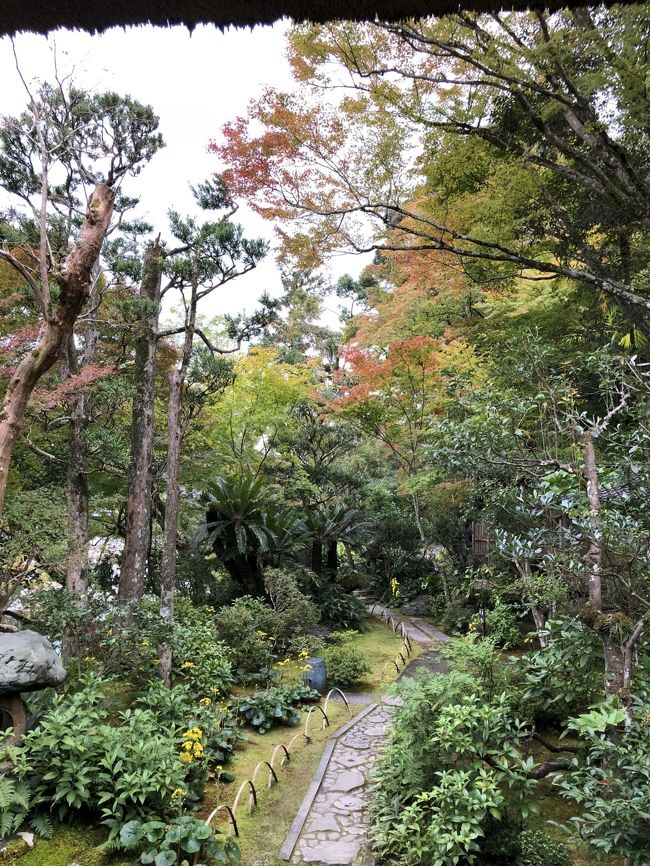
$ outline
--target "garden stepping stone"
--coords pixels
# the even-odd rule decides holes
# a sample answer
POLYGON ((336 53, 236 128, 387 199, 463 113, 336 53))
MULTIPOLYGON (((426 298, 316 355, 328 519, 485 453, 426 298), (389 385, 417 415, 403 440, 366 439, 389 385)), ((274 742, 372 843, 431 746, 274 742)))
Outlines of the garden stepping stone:
POLYGON ((333 805, 334 811, 345 815, 350 812, 361 811, 364 806, 364 799, 360 796, 349 795, 340 798, 335 801, 333 805))
POLYGON ((310 821, 308 828, 310 832, 339 831, 340 829, 336 818, 332 813, 327 815, 317 816, 310 821))
POLYGON ((353 768, 364 764, 367 760, 365 756, 360 756, 353 753, 348 755, 343 755, 337 758, 336 763, 340 766, 347 768, 353 768))
POLYGON ((358 854, 361 846, 360 842, 345 841, 333 842, 328 841, 318 846, 303 853, 302 858, 305 863, 311 863, 326 864, 326 866, 346 866, 354 861, 358 854))
POLYGON ((339 773, 331 787, 332 790, 337 791, 348 792, 361 787, 365 784, 365 779, 361 772, 355 771, 344 771, 339 773))

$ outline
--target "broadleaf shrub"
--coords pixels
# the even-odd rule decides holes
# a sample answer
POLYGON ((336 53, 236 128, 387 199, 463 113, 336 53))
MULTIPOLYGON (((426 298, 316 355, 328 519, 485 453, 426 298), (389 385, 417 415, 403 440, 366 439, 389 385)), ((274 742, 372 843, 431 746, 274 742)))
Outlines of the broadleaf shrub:
POLYGON ((263 735, 274 726, 285 725, 296 725, 300 719, 300 714, 296 708, 304 703, 316 700, 320 697, 319 693, 303 684, 299 684, 295 686, 273 687, 259 691, 252 695, 236 699, 230 703, 233 710, 244 721, 263 735))
POLYGON ((321 621, 327 625, 340 629, 353 629, 360 630, 364 628, 368 617, 368 613, 363 603, 355 597, 346 593, 334 584, 326 584, 316 596, 316 603, 320 611, 321 621))
POLYGON ((571 866, 571 858, 564 844, 553 839, 544 832, 527 830, 520 834, 520 852, 517 862, 517 866, 571 866))
POLYGON ((356 632, 350 634, 342 633, 333 633, 332 637, 338 637, 339 642, 335 645, 326 647, 322 654, 325 661, 328 683, 331 685, 343 688, 356 685, 366 674, 370 673, 371 669, 360 650, 355 646, 354 639, 356 632))

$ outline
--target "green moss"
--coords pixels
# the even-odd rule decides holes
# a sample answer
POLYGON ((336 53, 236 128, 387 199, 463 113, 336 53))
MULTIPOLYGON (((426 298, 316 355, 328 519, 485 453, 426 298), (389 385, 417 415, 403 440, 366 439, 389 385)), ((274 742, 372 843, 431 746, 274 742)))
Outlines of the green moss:
POLYGON ((5 866, 69 866, 73 863, 83 866, 129 866, 133 860, 106 854, 95 847, 102 843, 106 836, 105 831, 92 828, 86 828, 76 825, 59 827, 51 840, 36 839, 33 848, 23 846, 13 850, 11 845, 0 855, 0 863, 5 866))

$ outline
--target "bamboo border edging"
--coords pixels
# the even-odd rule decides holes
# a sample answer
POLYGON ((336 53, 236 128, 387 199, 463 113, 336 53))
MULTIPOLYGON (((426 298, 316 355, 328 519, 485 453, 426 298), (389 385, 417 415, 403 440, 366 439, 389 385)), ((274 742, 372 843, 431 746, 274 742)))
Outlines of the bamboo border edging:
MULTIPOLYGON (((352 718, 352 712, 348 701, 346 696, 342 690, 336 687, 329 690, 325 700, 324 709, 325 715, 327 712, 328 703, 333 692, 338 692, 342 697, 348 711, 350 718, 352 718)), ((323 729, 326 728, 324 724, 323 729)))
MULTIPOLYGON (((229 818, 227 833, 239 838, 239 831, 236 816, 242 795, 247 786, 249 790, 248 799, 248 811, 250 816, 258 805, 258 791, 255 784, 258 772, 262 766, 266 766, 268 770, 267 790, 280 781, 274 766, 277 754, 282 749, 284 753, 279 766, 281 768, 291 761, 291 750, 296 740, 300 739, 305 746, 312 741, 308 733, 311 716, 315 710, 320 711, 323 717, 323 730, 331 725, 325 709, 318 704, 314 704, 309 708, 305 722, 304 730, 295 734, 288 743, 278 743, 273 748, 270 761, 263 760, 258 762, 254 769, 251 777, 242 781, 231 806, 222 802, 216 806, 205 821, 206 826, 211 826, 214 819, 223 810, 227 811, 229 818)), ((342 697, 351 718, 341 729, 333 734, 331 740, 350 726, 355 720, 347 697, 342 690, 335 688, 329 691, 325 700, 325 708, 333 692, 338 692, 342 697)))

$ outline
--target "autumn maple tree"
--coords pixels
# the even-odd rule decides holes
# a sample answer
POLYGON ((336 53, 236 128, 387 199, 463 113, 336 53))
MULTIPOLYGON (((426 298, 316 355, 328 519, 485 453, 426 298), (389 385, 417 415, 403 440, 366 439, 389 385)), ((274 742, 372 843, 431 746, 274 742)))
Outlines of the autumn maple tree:
POLYGON ((385 22, 296 27, 291 35, 291 58, 299 88, 290 94, 270 91, 249 106, 248 116, 229 123, 212 147, 225 163, 232 187, 262 213, 284 223, 280 231, 289 247, 316 258, 336 249, 436 250, 451 253, 479 286, 513 278, 538 279, 546 274, 573 279, 608 299, 625 316, 631 336, 647 329, 644 316, 650 308, 640 249, 647 250, 648 194, 644 152, 648 106, 636 72, 636 41, 641 20, 633 7, 608 10, 478 16, 469 13, 396 25, 385 22))

